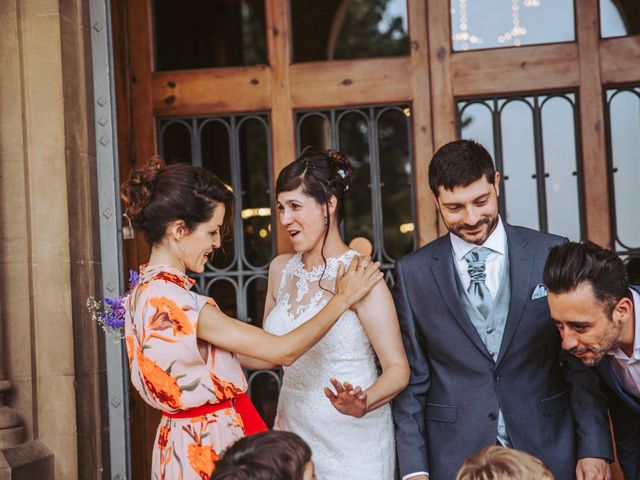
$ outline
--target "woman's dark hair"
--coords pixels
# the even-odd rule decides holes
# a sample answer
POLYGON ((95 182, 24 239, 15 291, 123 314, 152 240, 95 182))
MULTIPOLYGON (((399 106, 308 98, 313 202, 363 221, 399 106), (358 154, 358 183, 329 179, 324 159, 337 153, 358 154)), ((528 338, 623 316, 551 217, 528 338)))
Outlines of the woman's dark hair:
POLYGON ((276 183, 276 194, 292 191, 301 186, 304 193, 313 198, 319 204, 327 204, 331 197, 335 196, 337 203, 336 209, 338 223, 344 218, 344 204, 345 196, 351 185, 353 173, 353 169, 346 157, 340 152, 330 149, 325 151, 312 146, 308 146, 303 149, 299 158, 282 169, 276 183))
POLYGON ((495 168, 490 154, 482 145, 472 140, 464 139, 450 142, 438 149, 431 161, 428 174, 430 187, 436 198, 439 194, 438 190, 441 185, 446 190, 451 190, 459 186, 465 187, 485 176, 489 183, 493 183, 495 179, 495 168))
POLYGON ((547 258, 543 274, 543 281, 548 290, 556 295, 573 291, 585 282, 591 285, 594 295, 598 302, 604 305, 607 316, 610 317, 616 304, 624 297, 631 298, 625 267, 621 259, 612 251, 602 248, 590 241, 582 243, 569 242, 552 248, 547 258))
MULTIPOLYGON (((312 146, 308 146, 303 149, 299 158, 285 167, 278 176, 276 183, 276 195, 294 190, 301 186, 304 194, 313 198, 319 205, 325 205, 327 222, 321 252, 326 268, 326 260, 324 256, 324 247, 331 223, 328 203, 332 196, 336 198, 336 216, 338 224, 344 218, 345 210, 345 197, 352 183, 353 169, 346 157, 340 152, 330 149, 325 151, 312 146)), ((323 270, 320 281, 324 275, 323 270)))
POLYGON ((305 466, 311 459, 311 451, 308 445, 295 433, 283 431, 266 431, 240 439, 227 450, 216 464, 210 480, 302 480, 305 466))
POLYGON ((183 164, 175 164, 167 166, 160 157, 153 157, 145 166, 132 172, 130 178, 121 185, 120 194, 126 215, 136 229, 143 231, 147 243, 154 245, 162 239, 169 224, 177 220, 183 220, 188 230, 192 231, 200 224, 210 220, 217 205, 221 204, 225 206, 224 226, 228 226, 233 212, 234 194, 213 173, 201 167, 183 164))

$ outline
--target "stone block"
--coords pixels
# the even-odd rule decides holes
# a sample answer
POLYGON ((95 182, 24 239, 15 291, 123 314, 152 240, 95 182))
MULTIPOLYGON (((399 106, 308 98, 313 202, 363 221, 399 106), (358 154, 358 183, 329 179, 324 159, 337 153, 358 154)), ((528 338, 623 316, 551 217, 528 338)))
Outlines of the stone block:
POLYGON ((54 470, 55 466, 54 461, 54 455, 43 442, 37 440, 28 442, 12 447, 0 451, 0 480, 54 480, 55 476, 54 470))

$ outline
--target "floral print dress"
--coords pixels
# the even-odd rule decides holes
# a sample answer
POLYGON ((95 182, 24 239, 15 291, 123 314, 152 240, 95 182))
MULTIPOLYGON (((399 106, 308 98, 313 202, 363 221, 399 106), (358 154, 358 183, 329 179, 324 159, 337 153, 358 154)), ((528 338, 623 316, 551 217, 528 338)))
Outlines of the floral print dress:
MULTIPOLYGON (((150 405, 168 414, 178 414, 187 409, 231 400, 246 391, 247 386, 241 366, 233 354, 197 339, 196 333, 199 314, 205 304, 216 305, 212 299, 189 291, 194 282, 180 271, 167 265, 141 266, 140 280, 128 297, 126 304, 125 336, 132 383, 143 399, 150 405)), ((176 418, 163 415, 155 439, 152 464, 152 480, 208 480, 220 453, 244 434, 242 419, 233 406, 190 418, 176 418)))

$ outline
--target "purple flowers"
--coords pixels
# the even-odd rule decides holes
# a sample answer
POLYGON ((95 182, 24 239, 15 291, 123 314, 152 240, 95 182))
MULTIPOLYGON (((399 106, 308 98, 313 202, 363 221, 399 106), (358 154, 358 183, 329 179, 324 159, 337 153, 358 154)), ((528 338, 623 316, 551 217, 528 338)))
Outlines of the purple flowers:
POLYGON ((130 270, 129 275, 129 287, 127 293, 123 296, 115 298, 106 297, 102 300, 98 300, 93 297, 87 298, 87 307, 92 315, 92 319, 100 324, 105 332, 111 336, 116 343, 120 341, 124 335, 125 309, 125 303, 128 295, 139 280, 139 275, 135 270, 130 270))

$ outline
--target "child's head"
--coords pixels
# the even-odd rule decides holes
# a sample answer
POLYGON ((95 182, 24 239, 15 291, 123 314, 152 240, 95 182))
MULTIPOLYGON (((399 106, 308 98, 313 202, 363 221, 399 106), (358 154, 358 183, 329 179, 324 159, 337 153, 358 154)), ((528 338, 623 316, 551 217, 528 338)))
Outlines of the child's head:
POLYGON ((484 448, 480 451, 466 460, 457 475, 456 480, 554 480, 553 475, 542 461, 522 451, 492 445, 484 448))
POLYGON ((243 438, 228 448, 216 465, 210 480, 311 480, 315 478, 311 456, 311 451, 308 445, 297 435, 291 432, 279 431, 267 431, 243 438))

